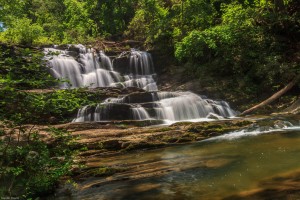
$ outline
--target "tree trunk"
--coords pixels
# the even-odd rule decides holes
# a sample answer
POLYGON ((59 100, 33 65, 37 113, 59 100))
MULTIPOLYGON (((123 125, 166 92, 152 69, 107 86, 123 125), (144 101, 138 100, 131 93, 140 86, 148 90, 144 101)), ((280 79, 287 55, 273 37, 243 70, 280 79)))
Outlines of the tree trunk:
POLYGON ((271 96, 271 97, 260 103, 251 108, 246 110, 243 112, 242 112, 241 116, 243 116, 251 113, 262 107, 271 103, 275 100, 282 96, 284 94, 288 91, 297 83, 300 78, 300 75, 297 75, 291 82, 279 91, 271 96))

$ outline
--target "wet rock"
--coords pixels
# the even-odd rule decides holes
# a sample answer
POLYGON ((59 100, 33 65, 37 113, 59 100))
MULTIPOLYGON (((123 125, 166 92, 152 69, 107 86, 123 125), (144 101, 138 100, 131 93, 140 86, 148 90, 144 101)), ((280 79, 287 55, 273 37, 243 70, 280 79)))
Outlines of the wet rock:
POLYGON ((75 52, 79 54, 80 52, 80 48, 73 45, 72 45, 67 48, 69 52, 70 51, 75 52))
POLYGON ((103 148, 105 149, 112 150, 120 150, 122 147, 122 142, 121 142, 117 140, 107 140, 109 141, 105 141, 101 144, 103 144, 103 148))
POLYGON ((104 107, 104 112, 99 114, 102 116, 101 120, 120 120, 133 119, 131 110, 132 106, 128 104, 124 104, 112 103, 111 104, 103 105, 104 107))
POLYGON ((223 117, 213 113, 209 113, 206 117, 206 118, 211 119, 219 120, 224 119, 223 117))
POLYGON ((59 50, 67 50, 68 49, 68 45, 64 44, 62 45, 55 45, 55 48, 59 50))
POLYGON ((149 109, 157 107, 157 103, 155 102, 149 102, 145 103, 140 103, 141 106, 145 108, 151 108, 149 109))
POLYGON ((186 131, 193 133, 197 133, 203 135, 201 136, 209 137, 222 134, 223 133, 234 131, 243 128, 249 127, 250 124, 253 124, 253 122, 245 120, 240 121, 238 120, 233 120, 231 121, 219 121, 205 122, 193 123, 189 125, 186 127, 186 131))
POLYGON ((113 60, 114 70, 122 74, 127 74, 129 73, 129 69, 130 63, 129 57, 125 56, 118 58, 116 58, 113 60))
POLYGON ((146 91, 140 88, 134 87, 125 87, 127 88, 123 88, 121 92, 123 93, 121 94, 128 94, 136 92, 144 92, 146 91))
POLYGON ((300 112, 300 97, 298 100, 293 103, 290 107, 286 108, 283 112, 287 112, 295 114, 299 114, 300 112))
POLYGON ((129 95, 128 95, 124 98, 124 102, 129 103, 142 103, 151 102, 153 101, 153 97, 152 93, 148 92, 140 92, 138 93, 133 93, 129 95))
POLYGON ((121 147, 123 149, 128 148, 131 144, 131 142, 122 142, 121 147))
POLYGON ((67 51, 67 55, 71 56, 76 59, 76 57, 77 59, 79 55, 79 51, 67 51))
POLYGON ((185 137, 180 138, 175 142, 180 143, 190 142, 194 140, 193 139, 189 137, 185 136, 185 137))

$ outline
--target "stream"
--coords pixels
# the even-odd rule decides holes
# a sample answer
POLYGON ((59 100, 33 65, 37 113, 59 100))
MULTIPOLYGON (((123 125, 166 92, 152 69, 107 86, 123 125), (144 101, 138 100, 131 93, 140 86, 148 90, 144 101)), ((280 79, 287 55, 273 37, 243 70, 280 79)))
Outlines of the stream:
POLYGON ((235 132, 212 138, 196 143, 188 145, 183 145, 148 151, 141 151, 101 158, 100 166, 106 166, 127 169, 124 171, 105 178, 99 177, 90 177, 79 183, 77 188, 68 199, 154 199, 158 200, 171 199, 289 199, 300 199, 300 193, 299 189, 300 183, 300 170, 299 166, 300 160, 300 127, 292 127, 294 128, 283 129, 272 131, 247 133, 235 132), (268 191, 272 191, 271 195, 268 191))

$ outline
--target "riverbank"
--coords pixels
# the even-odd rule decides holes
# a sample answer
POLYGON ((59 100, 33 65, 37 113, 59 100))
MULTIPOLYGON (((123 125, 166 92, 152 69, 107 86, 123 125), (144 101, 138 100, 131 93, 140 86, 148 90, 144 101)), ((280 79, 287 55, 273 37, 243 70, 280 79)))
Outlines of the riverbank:
MULTIPOLYGON (((282 125, 287 116, 282 116, 264 117, 262 116, 258 118, 237 119, 230 119, 218 121, 194 122, 181 122, 170 125, 158 125, 161 121, 125 121, 103 122, 68 123, 66 124, 54 125, 53 128, 63 131, 68 131, 76 140, 76 144, 73 148, 74 152, 80 150, 74 160, 75 162, 72 168, 72 175, 68 178, 66 177, 62 179, 61 186, 62 188, 58 190, 58 193, 66 193, 68 189, 63 180, 67 178, 74 181, 78 184, 88 178, 95 177, 109 177, 112 175, 127 172, 130 168, 121 166, 107 165, 103 164, 103 159, 113 159, 121 155, 137 155, 142 152, 146 152, 154 150, 190 144, 213 137, 222 135, 236 130, 247 129, 262 127, 262 128, 276 125, 282 125)), ((46 126, 37 126, 33 128, 38 132, 46 143, 51 146, 53 140, 49 139, 49 134, 46 126)), ((149 168, 149 176, 152 176, 155 171, 155 167, 151 165, 149 168)), ((289 116, 295 122, 300 116, 289 116)), ((137 176, 140 178, 147 176, 143 173, 137 176)), ((207 165, 215 165, 216 163, 209 162, 207 165)))

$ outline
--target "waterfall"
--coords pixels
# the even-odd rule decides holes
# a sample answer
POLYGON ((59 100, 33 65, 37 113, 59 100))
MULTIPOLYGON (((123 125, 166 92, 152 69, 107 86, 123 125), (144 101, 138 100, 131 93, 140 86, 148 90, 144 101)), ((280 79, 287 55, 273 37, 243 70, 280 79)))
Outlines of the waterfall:
POLYGON ((212 105, 201 99, 202 98, 190 92, 186 92, 184 93, 179 93, 179 96, 169 98, 165 98, 159 101, 159 109, 158 107, 156 111, 158 111, 160 117, 163 119, 174 121, 178 121, 188 119, 194 119, 207 117, 208 113, 213 112, 213 110, 212 105))
POLYGON ((55 46, 52 48, 45 48, 44 51, 46 60, 48 60, 48 65, 53 76, 58 79, 63 80, 68 80, 68 82, 63 82, 59 85, 61 89, 68 88, 88 87, 92 88, 101 87, 136 87, 141 88, 147 91, 156 91, 158 90, 154 76, 153 62, 150 53, 139 51, 132 49, 130 53, 129 66, 123 66, 129 68, 129 74, 122 74, 114 70, 113 64, 110 58, 102 51, 97 52, 95 49, 89 49, 84 46, 79 44, 80 45, 70 45, 67 49, 63 50, 57 49, 59 47, 55 46))
POLYGON ((134 77, 132 76, 127 75, 126 77, 125 75, 125 79, 126 81, 124 83, 125 87, 136 87, 141 88, 147 91, 157 91, 158 89, 156 83, 153 78, 154 77, 147 75, 149 76, 140 76, 138 75, 134 77))
POLYGON ((130 61, 130 71, 132 74, 139 75, 149 75, 153 74, 154 69, 153 68, 153 63, 151 55, 147 52, 138 51, 133 49, 131 50, 130 61))
MULTIPOLYGON (((71 57, 67 57, 63 55, 57 55, 59 56, 55 56, 55 58, 49 61, 49 64, 51 73, 55 78, 60 79, 67 79, 70 81, 71 87, 78 87, 82 86, 83 82, 81 74, 81 67, 79 63, 73 58, 71 57)), ((61 83, 61 88, 66 88, 70 85, 69 84, 68 82, 65 82, 61 83)))
POLYGON ((150 117, 146 110, 144 109, 146 108, 141 107, 137 107, 135 108, 131 108, 133 115, 133 119, 136 120, 143 120, 150 119, 150 117))
POLYGON ((111 61, 109 57, 106 55, 105 54, 103 51, 100 51, 100 61, 105 69, 112 71, 113 71, 113 66, 111 61))
POLYGON ((191 120, 194 119, 204 118, 210 114, 208 113, 214 113, 224 117, 231 117, 235 115, 235 112, 230 108, 228 104, 224 104, 223 102, 208 100, 204 99, 197 95, 193 93, 189 92, 166 92, 160 93, 159 91, 158 96, 160 100, 157 103, 158 107, 155 110, 159 119, 163 119, 173 121, 191 120))
POLYGON ((151 119, 164 120, 167 122, 172 122, 189 120, 192 121, 210 118, 215 119, 219 119, 236 116, 236 112, 230 108, 227 102, 221 101, 217 101, 201 97, 191 92, 147 92, 145 93, 131 94, 119 97, 120 98, 109 98, 97 106, 93 111, 88 107, 86 106, 79 110, 77 117, 76 122, 82 122, 83 118, 86 121, 98 121, 121 120, 131 119, 136 120, 142 120, 151 119))
POLYGON ((72 122, 99 121, 122 120, 139 120, 154 119, 174 122, 188 120, 196 120, 208 118, 220 119, 235 116, 236 112, 230 108, 227 102, 211 100, 204 96, 200 96, 190 92, 158 92, 158 88, 156 82, 156 76, 152 59, 151 54, 133 49, 129 52, 123 53, 114 59, 121 59, 127 61, 120 66, 114 66, 115 63, 102 51, 97 52, 96 50, 87 48, 82 45, 69 45, 67 49, 59 50, 58 47, 45 49, 46 58, 52 75, 58 79, 66 79, 70 82, 62 82, 60 88, 67 88, 88 87, 92 88, 99 87, 137 87, 145 90, 145 92, 135 93, 121 96, 117 98, 109 98, 100 103, 96 106, 85 106, 79 110, 77 116, 72 122))
POLYGON ((93 121, 92 119, 92 115, 90 111, 90 109, 91 111, 90 106, 85 106, 80 109, 79 110, 77 116, 73 121, 74 122, 80 122, 89 121, 93 121))
POLYGON ((79 51, 77 57, 70 56, 77 52, 67 50, 63 51, 51 48, 45 49, 46 57, 51 73, 55 78, 63 80, 66 79, 70 82, 65 82, 61 83, 60 88, 65 88, 72 87, 70 88, 87 87, 107 87, 112 86, 115 82, 119 80, 120 75, 117 73, 112 71, 112 66, 110 60, 100 52, 98 55, 93 49, 87 49, 81 45, 77 45, 78 51, 79 51), (58 55, 54 54, 58 52, 58 55))

